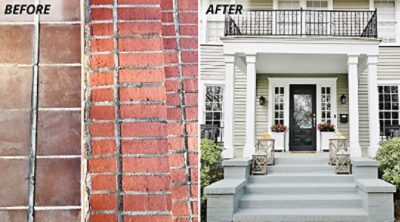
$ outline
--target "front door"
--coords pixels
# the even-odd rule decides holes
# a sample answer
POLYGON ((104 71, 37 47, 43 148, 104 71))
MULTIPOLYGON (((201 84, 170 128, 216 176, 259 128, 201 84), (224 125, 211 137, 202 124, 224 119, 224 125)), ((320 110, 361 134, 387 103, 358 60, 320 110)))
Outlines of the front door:
POLYGON ((289 143, 290 151, 316 151, 316 85, 290 85, 290 116, 289 135, 290 141, 289 143))

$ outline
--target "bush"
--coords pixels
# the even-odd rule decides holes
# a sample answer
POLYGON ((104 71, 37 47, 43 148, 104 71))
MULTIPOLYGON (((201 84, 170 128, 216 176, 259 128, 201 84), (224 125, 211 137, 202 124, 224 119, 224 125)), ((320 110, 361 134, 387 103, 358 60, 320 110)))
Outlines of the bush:
POLYGON ((378 152, 376 158, 379 162, 379 174, 382 179, 396 186, 398 191, 400 187, 400 138, 394 138, 380 143, 381 147, 378 152))
POLYGON ((203 191, 205 187, 219 180, 223 179, 223 168, 221 167, 221 163, 222 159, 221 152, 222 148, 212 141, 207 139, 202 139, 201 142, 201 200, 201 213, 202 221, 206 221, 206 198, 203 191))

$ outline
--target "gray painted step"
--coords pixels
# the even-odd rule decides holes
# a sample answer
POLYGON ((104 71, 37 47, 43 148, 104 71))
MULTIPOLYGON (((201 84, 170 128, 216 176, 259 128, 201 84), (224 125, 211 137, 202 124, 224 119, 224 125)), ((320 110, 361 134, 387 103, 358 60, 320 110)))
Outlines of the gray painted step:
POLYGON ((357 191, 356 185, 352 183, 249 183, 245 189, 247 194, 267 194, 265 195, 272 194, 278 195, 285 194, 338 194, 353 193, 357 191))
POLYGON ((321 156, 315 157, 303 157, 299 156, 301 157, 276 157, 275 160, 275 164, 279 165, 280 164, 311 164, 328 165, 328 157, 319 157, 321 156))
POLYGON ((360 196, 356 194, 343 194, 323 195, 319 194, 297 195, 270 195, 250 194, 246 194, 240 199, 239 204, 240 209, 257 209, 261 208, 268 209, 291 208, 295 209, 298 208, 316 208, 320 209, 325 208, 335 208, 358 207, 362 208, 362 204, 360 196))
POLYGON ((337 175, 333 173, 278 173, 274 174, 269 174, 265 176, 250 176, 249 181, 251 183, 353 183, 353 175, 337 175))
POLYGON ((300 165, 296 164, 279 164, 272 166, 268 166, 267 169, 268 173, 317 173, 321 172, 322 173, 326 172, 329 173, 333 173, 335 172, 335 168, 334 166, 330 166, 327 164, 322 165, 318 164, 304 164, 300 165))
POLYGON ((367 221, 368 217, 366 211, 361 208, 350 208, 320 209, 303 208, 299 209, 240 209, 236 214, 235 212, 233 222, 362 222, 367 221))

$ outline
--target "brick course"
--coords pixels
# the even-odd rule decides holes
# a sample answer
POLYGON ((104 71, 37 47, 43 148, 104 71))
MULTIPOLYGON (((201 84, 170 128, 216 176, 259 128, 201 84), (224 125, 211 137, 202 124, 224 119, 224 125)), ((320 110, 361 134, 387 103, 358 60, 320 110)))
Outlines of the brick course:
POLYGON ((86 130, 88 166, 87 185, 89 192, 89 210, 85 216, 90 222, 115 221, 198 221, 197 203, 198 175, 197 156, 198 152, 197 135, 197 2, 188 0, 92 0, 87 12, 86 60, 88 64, 86 72, 88 83, 86 91, 86 114, 88 118, 86 130), (117 6, 124 3, 124 7, 117 6))

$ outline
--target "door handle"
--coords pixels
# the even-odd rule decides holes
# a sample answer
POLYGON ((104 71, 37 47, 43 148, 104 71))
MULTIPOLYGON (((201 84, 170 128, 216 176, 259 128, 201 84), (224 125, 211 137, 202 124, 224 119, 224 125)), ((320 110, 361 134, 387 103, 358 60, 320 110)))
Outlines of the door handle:
POLYGON ((315 127, 316 121, 316 115, 317 114, 313 113, 313 127, 315 127))

